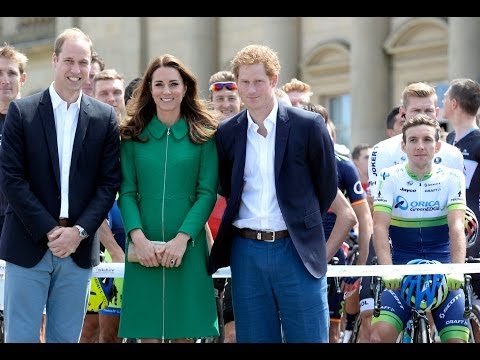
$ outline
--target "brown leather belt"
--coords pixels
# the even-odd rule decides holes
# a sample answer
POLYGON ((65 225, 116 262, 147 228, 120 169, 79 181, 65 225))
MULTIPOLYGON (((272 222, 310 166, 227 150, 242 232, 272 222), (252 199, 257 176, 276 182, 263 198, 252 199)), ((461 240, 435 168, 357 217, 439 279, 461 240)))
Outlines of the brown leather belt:
POLYGON ((68 220, 67 218, 63 218, 58 220, 58 225, 64 227, 68 227, 68 220))
POLYGON ((284 238, 289 236, 288 230, 276 231, 265 231, 255 230, 247 228, 238 229, 239 235, 245 238, 262 241, 273 242, 278 239, 284 238))

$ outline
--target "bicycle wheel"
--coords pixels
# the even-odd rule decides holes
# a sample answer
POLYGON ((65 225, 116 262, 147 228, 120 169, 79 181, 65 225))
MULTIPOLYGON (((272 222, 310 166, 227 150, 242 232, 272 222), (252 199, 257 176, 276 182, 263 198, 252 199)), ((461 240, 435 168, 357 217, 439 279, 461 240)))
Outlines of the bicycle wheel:
POLYGON ((477 304, 473 304, 472 306, 472 310, 470 314, 469 321, 470 326, 469 343, 480 343, 480 308, 477 304))

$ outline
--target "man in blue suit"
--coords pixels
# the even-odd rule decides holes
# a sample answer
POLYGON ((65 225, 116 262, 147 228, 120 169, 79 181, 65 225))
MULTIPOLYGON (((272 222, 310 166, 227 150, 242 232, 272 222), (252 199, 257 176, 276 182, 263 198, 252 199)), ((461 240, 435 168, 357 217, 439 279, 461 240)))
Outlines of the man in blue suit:
POLYGON ((52 62, 55 74, 53 83, 44 91, 12 102, 6 116, 0 153, 0 185, 8 202, 0 244, 0 258, 6 260, 4 313, 5 317, 5 342, 37 342, 44 306, 46 309, 46 342, 78 342, 87 305, 92 267, 99 264, 99 240, 93 235, 107 215, 113 204, 121 179, 119 159, 119 134, 116 116, 113 107, 82 94, 82 86, 89 73, 92 53, 92 41, 80 29, 72 28, 62 32, 55 41, 52 62))
POLYGON ((235 75, 239 93, 246 110, 221 123, 217 135, 217 148, 219 156, 219 177, 222 194, 227 198, 227 206, 209 260, 209 270, 212 274, 220 267, 231 266, 232 293, 237 342, 328 342, 329 315, 325 275, 327 269, 326 248, 322 220, 337 192, 336 163, 333 144, 322 117, 318 114, 278 103, 274 90, 278 82, 280 66, 277 54, 268 47, 260 45, 249 45, 238 52, 232 61, 232 71, 235 75))

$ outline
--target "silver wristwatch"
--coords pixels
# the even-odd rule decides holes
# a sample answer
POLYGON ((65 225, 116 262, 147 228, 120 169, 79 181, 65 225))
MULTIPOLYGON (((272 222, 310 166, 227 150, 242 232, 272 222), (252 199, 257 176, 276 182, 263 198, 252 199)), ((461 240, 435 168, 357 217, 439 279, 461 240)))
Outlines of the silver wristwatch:
POLYGON ((88 237, 89 235, 84 228, 79 225, 73 225, 78 229, 81 240, 82 240, 88 237))

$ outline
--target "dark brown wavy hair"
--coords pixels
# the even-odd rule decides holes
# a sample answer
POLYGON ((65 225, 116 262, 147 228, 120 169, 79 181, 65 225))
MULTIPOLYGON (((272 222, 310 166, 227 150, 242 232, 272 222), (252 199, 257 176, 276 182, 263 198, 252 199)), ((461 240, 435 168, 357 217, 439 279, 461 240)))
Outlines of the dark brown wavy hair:
POLYGON ((151 94, 152 80, 153 73, 160 67, 170 67, 178 70, 187 89, 184 97, 181 103, 180 115, 185 118, 189 127, 189 137, 193 143, 200 144, 211 138, 215 133, 218 125, 218 121, 214 117, 209 111, 204 101, 199 97, 197 80, 195 76, 179 59, 169 54, 165 54, 153 59, 146 70, 127 105, 126 113, 127 111, 126 122, 119 127, 122 140, 126 140, 131 139, 135 141, 144 142, 148 141, 148 138, 144 138, 139 135, 156 114, 156 105, 151 94))

